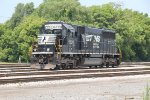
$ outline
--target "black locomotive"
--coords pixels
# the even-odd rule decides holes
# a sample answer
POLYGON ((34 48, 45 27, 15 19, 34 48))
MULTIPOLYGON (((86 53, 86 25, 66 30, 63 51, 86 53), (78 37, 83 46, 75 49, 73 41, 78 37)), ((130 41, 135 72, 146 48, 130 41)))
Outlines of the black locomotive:
POLYGON ((118 66, 120 63, 120 53, 116 46, 115 39, 115 32, 111 30, 101 29, 97 28, 93 28, 85 26, 73 25, 67 23, 55 21, 51 21, 47 22, 42 26, 40 30, 40 34, 38 36, 38 42, 33 43, 33 50, 31 60, 31 67, 35 68, 46 69, 58 69, 77 68, 83 66, 96 67, 100 67, 107 66, 105 67, 113 66, 111 67, 118 66))

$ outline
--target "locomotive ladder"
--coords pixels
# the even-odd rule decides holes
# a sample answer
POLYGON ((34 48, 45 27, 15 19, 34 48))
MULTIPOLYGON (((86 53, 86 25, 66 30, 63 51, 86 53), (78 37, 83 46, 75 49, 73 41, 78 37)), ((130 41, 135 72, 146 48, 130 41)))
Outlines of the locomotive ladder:
POLYGON ((62 55, 61 57, 62 53, 62 51, 60 43, 60 39, 59 38, 58 44, 59 45, 55 44, 56 52, 56 59, 59 65, 60 64, 61 64, 62 55))

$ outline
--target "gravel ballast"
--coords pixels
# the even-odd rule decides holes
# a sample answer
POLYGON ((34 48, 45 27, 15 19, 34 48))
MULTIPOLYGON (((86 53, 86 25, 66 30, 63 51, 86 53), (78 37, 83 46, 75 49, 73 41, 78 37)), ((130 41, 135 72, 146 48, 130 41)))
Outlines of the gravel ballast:
POLYGON ((112 77, 98 78, 76 79, 65 80, 51 81, 33 82, 27 83, 22 83, 10 84, 0 85, 0 100, 142 100, 144 92, 148 83, 150 87, 150 75, 136 75, 134 76, 112 77))

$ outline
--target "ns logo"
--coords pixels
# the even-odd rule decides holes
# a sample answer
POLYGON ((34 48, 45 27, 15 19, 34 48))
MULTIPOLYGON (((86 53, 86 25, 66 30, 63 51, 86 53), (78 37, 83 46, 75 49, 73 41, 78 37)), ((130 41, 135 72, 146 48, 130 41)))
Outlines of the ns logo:
POLYGON ((95 42, 100 42, 100 36, 94 36, 95 42))
POLYGON ((100 36, 93 35, 89 35, 87 36, 86 37, 86 41, 91 41, 100 42, 100 36))
POLYGON ((44 36, 43 36, 41 41, 42 43, 46 43, 48 41, 48 37, 44 36))

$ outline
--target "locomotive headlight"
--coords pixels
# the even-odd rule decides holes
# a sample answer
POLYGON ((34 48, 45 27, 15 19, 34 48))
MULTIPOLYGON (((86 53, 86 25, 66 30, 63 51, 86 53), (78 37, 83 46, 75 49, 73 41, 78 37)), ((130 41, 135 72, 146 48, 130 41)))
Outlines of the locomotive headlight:
POLYGON ((38 50, 36 49, 35 47, 33 50, 34 52, 38 50))

